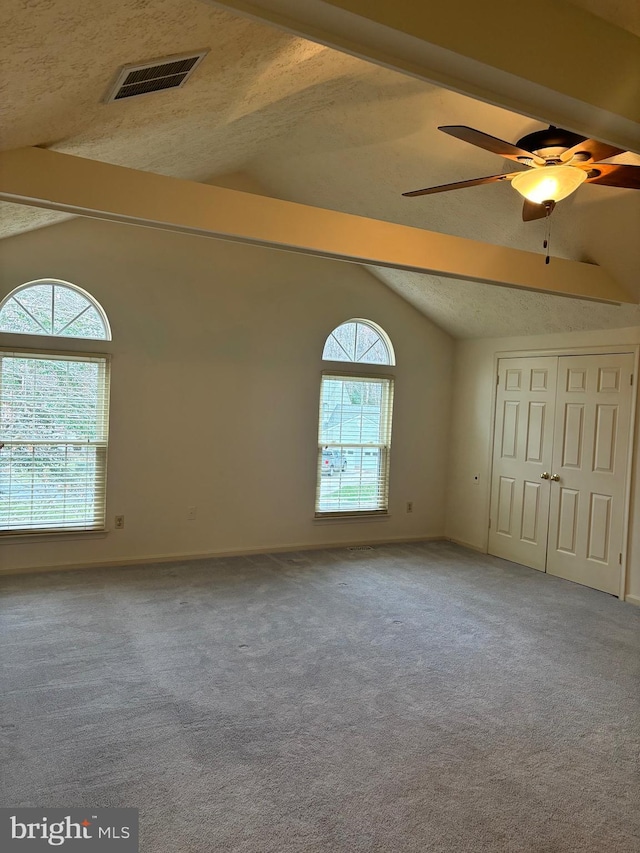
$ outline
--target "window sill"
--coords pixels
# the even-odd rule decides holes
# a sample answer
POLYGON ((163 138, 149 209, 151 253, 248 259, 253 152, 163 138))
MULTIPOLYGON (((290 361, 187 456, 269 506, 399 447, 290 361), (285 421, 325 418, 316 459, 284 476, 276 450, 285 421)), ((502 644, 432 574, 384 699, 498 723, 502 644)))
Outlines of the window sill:
POLYGON ((76 540, 80 538, 102 538, 106 537, 108 533, 107 529, 99 530, 83 530, 73 531, 69 530, 59 531, 32 531, 0 532, 0 541, 10 540, 14 543, 25 542, 36 543, 52 541, 71 540, 76 540))
POLYGON ((314 516, 313 521, 320 524, 337 523, 367 522, 378 521, 385 521, 391 518, 391 514, 387 512, 373 512, 369 513, 364 512, 358 513, 339 515, 314 516))

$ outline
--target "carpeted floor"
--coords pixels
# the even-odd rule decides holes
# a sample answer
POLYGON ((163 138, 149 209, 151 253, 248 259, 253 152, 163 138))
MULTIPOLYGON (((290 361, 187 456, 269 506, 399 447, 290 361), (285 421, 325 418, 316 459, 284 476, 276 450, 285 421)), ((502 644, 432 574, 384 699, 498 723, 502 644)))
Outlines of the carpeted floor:
POLYGON ((7 578, 3 580, 1 659, 4 671, 1 719, 3 806, 139 806, 143 853, 519 853, 636 853, 640 848, 639 740, 640 610, 606 595, 446 543, 424 543, 363 551, 333 550, 7 578))

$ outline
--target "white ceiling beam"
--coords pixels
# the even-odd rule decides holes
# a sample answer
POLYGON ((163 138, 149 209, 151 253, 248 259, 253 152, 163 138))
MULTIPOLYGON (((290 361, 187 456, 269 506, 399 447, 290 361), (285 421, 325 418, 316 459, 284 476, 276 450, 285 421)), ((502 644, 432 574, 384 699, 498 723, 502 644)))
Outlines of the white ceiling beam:
POLYGON ((219 187, 149 173, 38 148, 25 148, 0 153, 0 199, 79 215, 230 240, 369 265, 382 266, 581 298, 618 303, 635 301, 599 266, 556 258, 547 266, 542 255, 391 223, 219 187))
POLYGON ((640 153, 640 38, 562 0, 536 0, 529 16, 509 0, 448 0, 436 4, 410 0, 215 0, 204 1, 279 27, 287 31, 492 104, 640 153))

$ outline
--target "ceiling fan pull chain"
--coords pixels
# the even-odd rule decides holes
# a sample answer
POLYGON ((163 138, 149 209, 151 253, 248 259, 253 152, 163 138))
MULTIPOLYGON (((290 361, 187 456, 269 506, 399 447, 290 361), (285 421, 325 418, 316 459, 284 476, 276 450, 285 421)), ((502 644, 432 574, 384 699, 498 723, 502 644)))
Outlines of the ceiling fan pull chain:
POLYGON ((545 230, 545 237, 543 243, 543 247, 546 251, 545 264, 549 265, 550 261, 550 241, 551 219, 550 221, 551 206, 547 204, 546 206, 545 223, 546 221, 545 230))

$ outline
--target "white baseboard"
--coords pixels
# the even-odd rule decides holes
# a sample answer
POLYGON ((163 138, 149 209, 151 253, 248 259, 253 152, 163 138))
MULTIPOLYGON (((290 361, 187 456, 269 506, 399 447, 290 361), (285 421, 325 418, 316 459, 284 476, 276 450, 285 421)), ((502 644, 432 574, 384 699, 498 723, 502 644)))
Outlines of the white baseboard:
POLYGON ((160 554, 106 561, 101 561, 0 569, 0 576, 6 576, 67 571, 77 571, 86 569, 115 568, 124 566, 145 565, 157 563, 177 562, 238 556, 248 556, 260 554, 345 548, 364 545, 377 545, 440 541, 446 541, 444 536, 417 536, 413 537, 404 537, 373 539, 323 543, 266 546, 247 549, 234 549, 221 551, 190 553, 160 554))
POLYGON ((627 602, 632 604, 636 606, 640 606, 640 596, 633 595, 629 594, 627 594, 624 599, 627 602))

